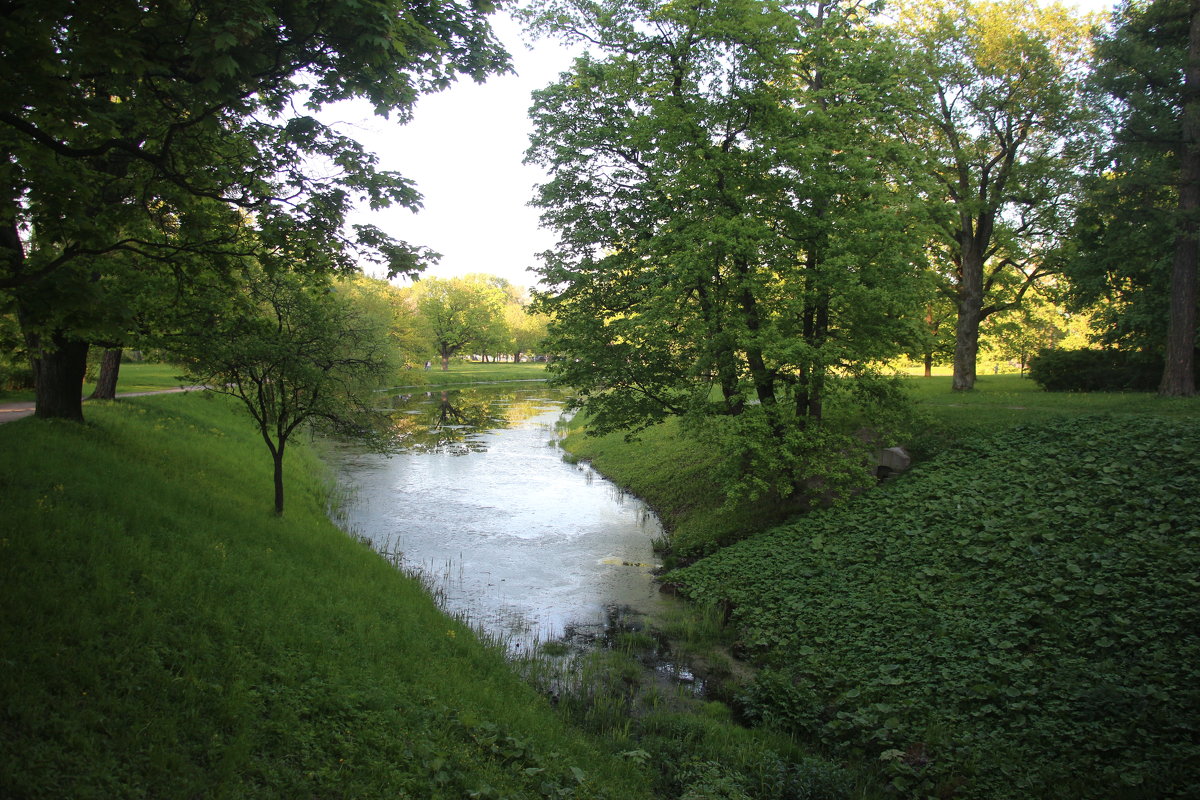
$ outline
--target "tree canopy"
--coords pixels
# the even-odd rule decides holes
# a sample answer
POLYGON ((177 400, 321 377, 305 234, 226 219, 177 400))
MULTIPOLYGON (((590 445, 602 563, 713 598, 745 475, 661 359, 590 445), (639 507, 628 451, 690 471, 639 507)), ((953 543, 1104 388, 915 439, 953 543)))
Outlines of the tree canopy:
POLYGON ((943 292, 956 306, 954 389, 969 390, 974 385, 980 323, 991 314, 1014 307, 1039 279, 1060 269, 1062 248, 1072 218, 1076 184, 1088 154, 1092 116, 1083 92, 1090 35, 1090 23, 1057 5, 1041 6, 1023 1, 922 0, 901 5, 895 31, 907 49, 903 72, 913 106, 905 113, 904 134, 924 155, 924 172, 932 180, 925 209, 932 223, 934 264, 943 292))
POLYGON ((903 190, 886 153, 898 144, 885 136, 890 75, 886 50, 865 31, 866 11, 853 3, 728 2, 606 3, 566 8, 544 3, 534 23, 554 34, 585 40, 593 49, 557 82, 535 96, 530 160, 552 173, 535 200, 561 241, 544 259, 541 307, 551 314, 550 347, 565 357, 553 365, 559 380, 582 393, 595 432, 639 429, 678 414, 728 446, 732 485, 748 491, 790 493, 806 479, 813 447, 838 449, 821 423, 823 402, 839 391, 859 390, 872 399, 869 364, 897 354, 912 331, 905 313, 915 301, 921 241, 909 231, 914 195, 903 190))
POLYGON ((419 197, 409 180, 378 169, 376 157, 310 114, 328 102, 365 97, 379 113, 406 119, 419 95, 442 88, 461 74, 478 79, 507 67, 507 56, 492 37, 486 18, 493 5, 485 1, 416 5, 387 0, 368 4, 265 0, 195 0, 177 3, 16 0, 6 5, 6 24, 0 32, 0 78, 6 87, 0 113, 0 290, 17 312, 38 373, 38 414, 80 418, 77 389, 88 342, 121 337, 137 309, 147 275, 185 281, 197 271, 229 269, 229 261, 261 251, 310 271, 346 271, 366 259, 384 264, 391 273, 417 271, 427 253, 370 227, 347 225, 347 212, 355 203, 416 205, 419 197))
POLYGON ((303 424, 316 431, 345 437, 384 449, 393 439, 390 419, 375 409, 375 390, 396 376, 396 350, 390 346, 385 318, 372 314, 326 281, 309 281, 283 270, 270 273, 251 267, 234 297, 201 325, 172 339, 171 348, 193 381, 238 399, 255 423, 274 461, 274 509, 280 515, 284 509, 283 459, 290 439, 303 424))

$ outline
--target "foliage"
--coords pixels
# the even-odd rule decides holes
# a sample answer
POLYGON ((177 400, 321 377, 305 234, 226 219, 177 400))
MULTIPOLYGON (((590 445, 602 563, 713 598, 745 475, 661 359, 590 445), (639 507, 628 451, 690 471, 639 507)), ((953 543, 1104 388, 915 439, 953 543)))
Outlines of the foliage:
POLYGON ((287 518, 264 514, 258 488, 271 478, 259 444, 229 400, 193 395, 170 395, 94 405, 87 427, 30 419, 0 425, 0 513, 6 521, 0 547, 0 796, 19 798, 371 797, 646 798, 641 771, 561 723, 545 702, 513 675, 501 651, 483 647, 467 627, 440 614, 422 587, 329 523, 323 467, 302 447, 286 465, 293 493, 287 518))
POLYGON ((256 425, 275 463, 275 512, 284 513, 283 461, 288 443, 301 426, 383 448, 392 441, 391 423, 386 415, 374 410, 374 391, 394 378, 396 364, 386 336, 385 322, 368 316, 322 281, 310 286, 287 272, 270 273, 249 269, 243 292, 206 320, 203 328, 186 331, 169 342, 193 382, 239 399, 256 425))
POLYGON ((746 698, 747 713, 832 746, 880 759, 905 797, 949 792, 962 797, 1193 797, 1200 789, 1195 723, 1200 710, 1196 668, 1200 647, 1195 599, 1200 509, 1200 428, 1193 419, 1079 417, 1008 429, 955 447, 843 509, 820 511, 732 547, 670 576, 693 598, 732 604, 744 647, 770 666, 746 698))
POLYGON ((1163 369, 1162 358, 1131 351, 1115 350, 1083 349, 1079 350, 1042 350, 1030 361, 1030 378, 1047 391, 1152 391, 1157 388, 1163 369))
MULTIPOLYGON (((593 432, 640 431, 675 415, 686 418, 688 431, 725 450, 729 494, 774 497, 793 493, 811 477, 812 453, 828 456, 853 450, 857 442, 821 424, 824 404, 839 394, 869 386, 870 363, 903 351, 913 325, 905 315, 919 297, 915 261, 921 242, 910 231, 912 195, 899 188, 885 100, 892 79, 887 50, 871 37, 864 5, 723 2, 534 4, 534 23, 546 31, 589 44, 590 49, 559 82, 536 95, 530 160, 552 172, 535 201, 561 242, 544 256, 541 308, 551 314, 549 348, 562 357, 551 366, 557 380, 580 393, 593 432)), ((859 394, 866 413, 888 406, 887 390, 859 394)))
POLYGON ((404 177, 378 169, 376 158, 352 139, 306 114, 338 100, 364 97, 381 114, 407 118, 419 95, 445 87, 461 73, 480 80, 508 63, 486 24, 491 2, 415 5, 386 0, 373 4, 264 0, 206 0, 198 3, 78 2, 74 0, 17 0, 7 4, 0 39, 0 77, 6 87, 0 113, 0 289, 15 301, 39 371, 39 414, 79 419, 78 375, 89 342, 117 343, 147 325, 142 316, 198 276, 224 272, 250 252, 266 253, 313 271, 352 271, 362 259, 382 263, 393 273, 417 271, 430 254, 367 225, 349 226, 347 215, 354 204, 417 206, 419 195, 404 177))
POLYGON ((480 276, 471 276, 462 278, 427 278, 416 283, 412 290, 426 333, 441 361, 442 371, 448 370, 451 357, 473 346, 492 346, 504 338, 499 330, 503 323, 502 312, 505 301, 504 291, 480 276))
POLYGON ((1027 291, 1046 275, 1059 269, 1060 248, 1071 219, 1073 190, 1087 153, 1091 112, 1081 92, 1090 24, 1057 5, 1039 5, 1016 0, 915 0, 900 6, 895 32, 908 51, 902 70, 912 103, 906 110, 903 131, 923 157, 923 170, 929 180, 927 212, 931 226, 934 269, 943 293, 956 305, 955 390, 970 390, 974 385, 980 323, 991 314, 1020 304, 1027 291))
POLYGON ((1014 363, 1023 373, 1033 356, 1041 350, 1054 348, 1075 349, 1087 346, 1090 315, 1066 311, 1059 301, 1062 281, 1056 281, 1041 290, 1026 296, 1020 307, 993 314, 986 319, 980 329, 981 349, 993 357, 1014 363))
POLYGON ((422 328, 414 300, 410 294, 384 280, 363 275, 355 275, 336 284, 336 290, 344 296, 348 297, 360 313, 373 319, 385 331, 396 361, 404 368, 412 368, 425 360, 430 350, 430 344, 424 340, 422 328))
POLYGON ((1097 42, 1095 64, 1091 80, 1097 106, 1102 109, 1107 145, 1094 164, 1075 234, 1079 252, 1068 264, 1074 304, 1096 307, 1096 338, 1102 345, 1162 354, 1166 342, 1170 307, 1172 251, 1180 225, 1189 215, 1179 212, 1181 155, 1184 148, 1184 81, 1191 10, 1189 3, 1176 0, 1150 3, 1134 1, 1121 6, 1097 42))

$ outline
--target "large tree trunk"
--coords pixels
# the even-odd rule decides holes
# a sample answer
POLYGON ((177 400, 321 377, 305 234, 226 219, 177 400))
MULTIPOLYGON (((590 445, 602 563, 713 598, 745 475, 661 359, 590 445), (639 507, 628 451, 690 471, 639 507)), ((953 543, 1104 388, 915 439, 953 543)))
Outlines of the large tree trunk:
POLYGON ((35 416, 45 419, 64 419, 82 422, 82 386, 85 373, 89 346, 87 342, 71 338, 65 332, 57 331, 48 338, 39 334, 27 333, 26 337, 35 378, 35 416))
POLYGON ((1172 396, 1191 396, 1195 394, 1194 356, 1196 329, 1196 281, 1198 254, 1198 231, 1197 215, 1200 211, 1200 0, 1192 0, 1187 67, 1185 73, 1182 138, 1180 157, 1179 219, 1172 266, 1171 290, 1165 366, 1158 394, 1172 396))
POLYGON ((276 515, 282 515, 284 511, 284 487, 283 464, 284 449, 282 445, 272 452, 274 464, 274 506, 276 515))
POLYGON ((103 353, 96 387, 88 399, 103 400, 115 400, 117 386, 123 348, 106 348, 103 353))
POLYGON ((979 333, 983 312, 983 256, 975 247, 964 247, 962 255, 961 275, 957 293, 957 307, 956 334, 952 387, 954 391, 970 391, 975 387, 979 333))

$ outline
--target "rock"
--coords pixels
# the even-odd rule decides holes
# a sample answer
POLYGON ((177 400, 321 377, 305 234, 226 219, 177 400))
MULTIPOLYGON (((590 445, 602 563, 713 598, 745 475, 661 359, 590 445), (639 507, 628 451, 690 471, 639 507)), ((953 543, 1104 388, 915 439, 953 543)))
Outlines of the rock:
POLYGON ((877 451, 875 456, 876 464, 876 475, 882 479, 906 471, 911 465, 911 457, 903 447, 891 447, 877 451))

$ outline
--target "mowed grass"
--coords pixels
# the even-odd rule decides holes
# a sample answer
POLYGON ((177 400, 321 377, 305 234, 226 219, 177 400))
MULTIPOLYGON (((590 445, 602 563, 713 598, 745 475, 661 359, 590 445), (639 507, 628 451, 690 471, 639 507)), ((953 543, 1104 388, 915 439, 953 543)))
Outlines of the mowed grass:
POLYGON ((304 448, 288 451, 288 512, 282 519, 271 513, 270 458, 250 426, 226 401, 195 393, 88 404, 86 425, 27 419, 0 426, 0 765, 0 796, 13 798, 496 797, 645 797, 640 768, 617 760, 557 719, 545 700, 514 676, 500 651, 482 645, 466 627, 441 615, 422 587, 328 522, 322 466, 304 448))
MULTIPOLYGON (((178 388, 188 383, 180 377, 181 368, 173 365, 160 363, 134 362, 122 364, 119 372, 117 393, 156 391, 178 388)), ((0 402, 10 402, 33 401, 34 395, 33 390, 6 391, 0 390, 0 402)), ((95 388, 95 380, 88 380, 82 385, 81 392, 83 396, 90 395, 95 388)))
POLYGON ((440 362, 435 361, 430 370, 417 369, 404 371, 398 375, 396 388, 404 386, 431 386, 510 381, 546 380, 545 363, 475 362, 456 360, 450 362, 448 370, 444 371, 440 368, 440 362))
POLYGON ((958 439, 981 435, 1013 425, 1047 421, 1063 417, 1084 415, 1159 416, 1166 418, 1186 418, 1200 416, 1200 398, 1168 398, 1142 392, 1111 392, 1077 393, 1046 392, 1024 375, 979 375, 974 391, 954 393, 949 376, 903 378, 906 392, 921 414, 925 424, 910 444, 920 457, 958 439))

